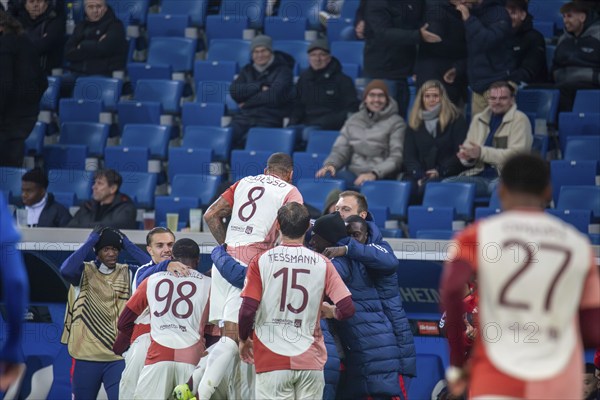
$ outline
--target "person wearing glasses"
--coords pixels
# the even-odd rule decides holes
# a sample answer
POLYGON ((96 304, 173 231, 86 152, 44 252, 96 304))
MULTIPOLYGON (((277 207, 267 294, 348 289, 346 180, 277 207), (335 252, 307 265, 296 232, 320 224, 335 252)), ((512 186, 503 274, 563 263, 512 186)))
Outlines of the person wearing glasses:
POLYGON ((381 80, 373 80, 367 86, 364 92, 364 96, 358 112, 354 114, 347 120, 334 144, 331 152, 324 162, 323 167, 316 172, 316 178, 329 176, 345 180, 348 188, 358 188, 365 182, 380 179, 394 179, 399 172, 403 161, 403 147, 406 125, 404 119, 399 115, 397 102, 390 96, 388 88, 385 82, 381 80))

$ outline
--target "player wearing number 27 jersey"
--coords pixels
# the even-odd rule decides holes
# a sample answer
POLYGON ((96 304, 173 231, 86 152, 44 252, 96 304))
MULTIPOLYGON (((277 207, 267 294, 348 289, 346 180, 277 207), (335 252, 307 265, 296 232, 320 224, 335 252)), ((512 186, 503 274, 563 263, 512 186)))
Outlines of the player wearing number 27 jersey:
POLYGON ((600 279, 588 239, 571 226, 556 218, 543 212, 543 206, 550 193, 547 167, 545 161, 529 155, 522 155, 508 161, 502 175, 499 194, 505 212, 470 226, 456 237, 454 251, 449 257, 442 280, 442 294, 448 317, 448 335, 450 346, 450 366, 447 376, 451 390, 461 378, 464 349, 462 334, 462 297, 465 283, 475 274, 479 293, 479 332, 474 345, 471 361, 470 396, 475 399, 494 398, 544 399, 551 398, 578 399, 582 391, 581 384, 583 345, 597 345, 600 335, 598 320, 600 316, 600 279))

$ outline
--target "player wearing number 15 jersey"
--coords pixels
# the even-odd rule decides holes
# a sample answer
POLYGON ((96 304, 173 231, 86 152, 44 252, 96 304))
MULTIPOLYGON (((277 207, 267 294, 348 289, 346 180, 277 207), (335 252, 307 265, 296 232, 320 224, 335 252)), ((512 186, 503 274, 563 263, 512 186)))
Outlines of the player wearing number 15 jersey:
MULTIPOLYGON (((192 269, 187 277, 166 271, 157 273, 144 280, 127 303, 125 308, 119 319, 119 335, 113 348, 116 353, 120 354, 128 347, 133 330, 134 321, 147 307, 149 311, 151 328, 150 332, 151 340, 145 363, 134 393, 134 399, 168 398, 174 385, 190 376, 205 350, 203 334, 208 318, 208 307, 211 279, 192 269)), ((193 269, 197 266, 199 259, 199 247, 192 239, 179 239, 172 248, 173 258, 193 269)))
POLYGON ((547 162, 530 155, 519 155, 509 160, 503 169, 499 189, 500 198, 505 212, 470 226, 457 236, 455 249, 445 267, 441 287, 442 299, 446 308, 451 367, 446 371, 450 391, 456 395, 464 391, 466 381, 462 372, 464 351, 462 298, 465 284, 473 274, 477 277, 479 293, 479 334, 476 339, 471 360, 470 396, 475 399, 492 398, 546 399, 551 398, 571 399, 579 398, 582 392, 581 382, 583 346, 598 346, 600 339, 600 277, 592 256, 592 250, 587 238, 569 225, 542 211, 551 194, 547 162))

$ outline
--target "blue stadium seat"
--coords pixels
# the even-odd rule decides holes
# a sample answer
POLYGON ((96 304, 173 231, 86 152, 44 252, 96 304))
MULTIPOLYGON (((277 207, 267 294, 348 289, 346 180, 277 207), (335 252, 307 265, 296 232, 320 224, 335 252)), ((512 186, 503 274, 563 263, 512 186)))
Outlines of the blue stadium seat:
MULTIPOLYGON (((153 37, 150 41, 148 52, 148 58, 146 63, 152 65, 168 65, 172 67, 173 72, 187 72, 191 73, 195 56, 197 41, 194 39, 175 37, 153 37)), ((182 1, 180 0, 171 0, 174 1, 182 1)))
POLYGON ((495 190, 491 195, 489 201, 488 207, 477 207, 475 210, 475 220, 481 219, 491 215, 497 214, 501 212, 501 205, 499 197, 498 190, 495 190))
POLYGON ((61 77, 49 76, 48 79, 48 86, 42 97, 40 101, 40 109, 48 111, 58 111, 58 102, 60 97, 60 93, 61 77))
POLYGON ((594 136, 570 136, 567 140, 563 159, 567 160, 576 160, 580 161, 585 160, 589 160, 600 161, 600 131, 599 134, 594 136))
MULTIPOLYGON (((432 354, 417 354, 416 362, 417 366, 417 377, 412 379, 408 392, 408 399, 431 399, 433 390, 439 382, 444 380, 444 367, 441 359, 438 355, 432 354)), ((432 338, 438 340, 441 338, 432 338)))
POLYGON ((136 86, 138 80, 143 79, 171 79, 172 75, 172 69, 170 65, 152 65, 141 63, 132 63, 127 63, 127 71, 130 83, 132 87, 136 86))
POLYGON ((596 223, 600 222, 600 186, 563 186, 560 191, 558 202, 556 208, 561 210, 568 209, 574 210, 575 209, 592 210, 592 222, 596 223))
POLYGON ((360 0, 345 0, 342 4, 341 12, 339 14, 341 19, 350 19, 353 21, 360 4, 360 0))
POLYGON ((76 81, 73 94, 73 98, 91 101, 101 101, 103 106, 103 110, 114 112, 121 96, 123 83, 121 79, 102 77, 79 77, 76 81))
POLYGON ((543 35, 545 39, 551 39, 554 37, 555 25, 553 21, 539 21, 535 20, 534 19, 533 24, 534 29, 538 31, 543 35))
POLYGON ((136 146, 124 146, 111 146, 106 148, 104 160, 104 167, 116 170, 122 175, 125 173, 134 173, 148 172, 149 151, 148 147, 136 146))
POLYGON ((104 153, 109 133, 109 125, 100 123, 80 122, 61 123, 61 130, 59 140, 59 145, 83 145, 87 147, 87 152, 88 156, 97 157, 101 157, 104 153))
POLYGON ((432 207, 454 207, 456 218, 462 220, 472 220, 475 194, 475 188, 474 184, 468 183, 445 183, 433 182, 426 185, 423 202, 423 206, 432 207))
POLYGON ((75 193, 78 203, 85 201, 90 199, 93 182, 93 172, 89 172, 84 170, 68 169, 52 169, 48 171, 48 178, 49 182, 48 191, 54 193, 60 192, 65 193, 75 193))
POLYGON ((595 185, 595 180, 597 168, 597 162, 588 160, 580 161, 558 160, 553 160, 551 163, 551 178, 553 193, 553 198, 556 205, 563 186, 595 185))
POLYGON ((538 155, 545 160, 547 156, 549 145, 549 137, 546 135, 534 135, 532 145, 532 153, 538 155))
POLYGON ((360 66, 361 70, 364 66, 363 61, 364 41, 339 41, 331 43, 331 51, 332 55, 338 59, 341 63, 345 63, 356 64, 360 66))
POLYGON ((242 39, 244 30, 248 28, 248 19, 244 16, 233 16, 213 15, 209 15, 206 19, 205 35, 208 42, 213 39, 242 39))
POLYGON ((323 165, 323 163, 327 156, 327 154, 323 154, 304 152, 293 152, 294 173, 292 178, 294 185, 300 179, 314 179, 316 173, 323 165))
POLYGON ((305 33, 307 26, 307 18, 296 18, 292 19, 283 17, 273 16, 265 18, 264 27, 264 33, 275 40, 299 40, 303 41, 305 38, 305 33))
POLYGON ((250 62, 250 42, 242 39, 214 39, 210 41, 207 57, 207 61, 235 61, 238 65, 241 68, 250 62))
POLYGON ((427 230, 452 230, 455 211, 453 207, 446 207, 416 206, 408 206, 408 215, 409 233, 411 238, 415 238, 418 231, 427 230))
POLYGON ((46 170, 53 169, 63 169, 86 170, 86 160, 88 155, 87 146, 85 145, 74 145, 76 144, 66 145, 56 144, 54 145, 48 145, 43 148, 43 153, 44 167, 46 170))
MULTIPOLYGON (((376 205, 372 206, 369 203, 369 213, 370 213, 374 223, 381 229, 385 229, 386 221, 390 220, 391 216, 389 207, 376 205)), ((324 204, 323 208, 326 206, 324 204)))
POLYGON ((245 17, 247 18, 249 28, 262 30, 264 23, 266 7, 266 0, 222 0, 219 12, 221 16, 238 17, 238 18, 245 17))
POLYGON ((572 111, 578 113, 595 113, 599 112, 600 108, 600 90, 578 90, 576 94, 574 103, 572 111))
POLYGON ((117 105, 119 120, 119 126, 121 131, 123 130, 125 125, 132 124, 149 124, 160 125, 160 117, 162 110, 161 103, 157 101, 148 102, 150 101, 141 102, 137 101, 122 101, 117 105))
POLYGON ((125 171, 121 173, 123 179, 124 180, 119 191, 131 197, 138 208, 150 209, 154 208, 155 193, 157 182, 157 178, 156 174, 144 172, 125 171))
POLYGON ((213 81, 211 80, 207 81, 201 80, 196 82, 196 103, 217 103, 226 104, 229 96, 231 81, 213 81))
POLYGON ((342 66, 342 72, 353 80, 353 82, 361 76, 361 69, 359 65, 350 63, 343 63, 342 66))
POLYGON ((182 174, 175 175, 171 184, 171 190, 170 195, 177 197, 193 197, 197 198, 199 203, 202 208, 208 207, 211 201, 215 196, 221 181, 220 177, 208 175, 182 174))
POLYGON ((369 181, 364 183, 361 188, 361 192, 367 199, 370 211, 371 206, 388 207, 390 211, 390 216, 397 219, 406 220, 411 188, 410 182, 404 181, 381 180, 379 181, 369 181))
POLYGON ((592 212, 591 210, 573 209, 575 210, 563 209, 559 210, 555 209, 547 209, 546 212, 557 217, 566 222, 570 224, 578 230, 583 233, 587 235, 589 230, 589 226, 591 221, 592 212))
POLYGON ((186 30, 190 24, 190 17, 186 14, 171 14, 162 13, 158 14, 149 14, 147 22, 147 33, 149 38, 160 37, 178 37, 182 38, 185 37, 186 30))
POLYGON ((182 145, 184 147, 201 148, 212 149, 214 160, 219 161, 228 161, 231 148, 232 134, 232 129, 210 126, 189 125, 185 127, 182 145))
POLYGON ((528 8, 530 14, 533 15, 535 20, 540 21, 545 21, 554 23, 555 30, 559 30, 563 28, 562 16, 560 12, 560 8, 566 2, 563 0, 546 0, 542 1, 531 1, 528 8))
POLYGON ((273 40, 273 46, 274 50, 277 50, 288 54, 292 56, 296 62, 297 68, 298 70, 295 72, 300 72, 305 69, 309 67, 308 57, 307 50, 310 42, 302 40, 273 40))
POLYGON ((189 210, 192 208, 199 208, 199 200, 195 197, 184 197, 162 196, 157 196, 155 199, 155 218, 158 226, 166 226, 166 213, 179 213, 179 226, 185 226, 189 221, 189 210))
POLYGON ((47 128, 47 124, 38 120, 35 125, 32 131, 25 141, 25 155, 31 155, 38 156, 42 154, 42 151, 47 128))
POLYGON ((6 167, 0 167, 0 191, 5 193, 8 199, 11 204, 18 204, 21 200, 21 186, 22 182, 21 179, 26 170, 22 168, 6 167))
POLYGON ((204 81, 208 81, 212 80, 219 81, 232 81, 238 70, 237 63, 233 61, 213 61, 199 60, 194 63, 194 70, 193 74, 195 80, 204 81))
POLYGON ((200 27, 204 27, 206 18, 207 10, 208 0, 165 0, 161 2, 161 13, 175 15, 188 15, 193 26, 200 27))
POLYGON ((517 91, 516 99, 517 105, 519 110, 526 113, 530 112, 535 114, 535 119, 545 119, 549 125, 555 125, 557 121, 559 91, 555 89, 526 89, 517 91))
POLYGON ((99 121, 103 106, 101 101, 97 101, 69 98, 62 98, 59 102, 59 118, 62 123, 67 122, 87 122, 98 123, 99 121))
POLYGON ((51 194, 53 194, 55 201, 67 208, 73 207, 78 205, 77 198, 76 194, 73 192, 54 192, 51 194))
POLYGON ((182 107, 182 122, 183 126, 197 125, 221 127, 222 123, 222 119, 225 114, 225 103, 204 103, 184 103, 182 107))
POLYGON ((305 203, 310 205, 320 211, 324 208, 327 195, 334 189, 343 190, 345 189, 345 184, 343 180, 319 180, 313 179, 299 179, 296 186, 302 195, 305 203))
POLYGON ((129 124, 124 127, 121 139, 121 146, 128 147, 148 147, 150 152, 149 156, 154 159, 165 160, 167 159, 167 152, 170 136, 171 138, 171 127, 162 125, 140 124, 129 124))
POLYGON ((316 153, 329 155, 335 141, 339 136, 340 131, 322 130, 314 130, 310 132, 307 144, 306 152, 311 153, 316 153))
POLYGON ((451 240, 454 235, 454 231, 450 230, 440 230, 433 229, 429 230, 420 230, 416 232, 416 239, 439 240, 451 240))
POLYGON ((327 21, 327 38, 329 42, 348 40, 350 40, 346 38, 349 36, 354 38, 354 17, 350 18, 332 18, 327 21))
POLYGON ((280 17, 287 18, 292 20, 300 18, 307 18, 307 28, 313 30, 320 30, 321 28, 319 17, 319 12, 323 10, 324 0, 305 0, 301 1, 293 0, 281 0, 280 2, 278 14, 280 17))
POLYGON ((600 131, 600 112, 589 113, 564 112, 559 114, 559 138, 562 150, 565 150, 567 139, 571 136, 575 136, 598 135, 600 131))
POLYGON ((137 82, 134 94, 134 100, 143 102, 150 101, 157 101, 161 103, 163 112, 170 114, 180 114, 181 110, 181 99, 183 95, 184 85, 183 81, 165 80, 150 80, 142 79, 137 82))
POLYGON ((294 129, 282 128, 258 128, 257 127, 249 129, 245 148, 245 150, 279 152, 283 152, 292 155, 293 150, 296 139, 296 132, 294 129))
POLYGON ((146 18, 148 11, 150 0, 108 0, 107 3, 112 7, 114 11, 122 20, 127 27, 129 24, 145 26, 146 24, 146 18))
POLYGON ((169 181, 172 182, 174 176, 183 173, 210 175, 210 164, 212 160, 212 150, 208 149, 180 147, 169 147, 169 158, 168 171, 169 181))
POLYGON ((230 180, 233 182, 239 181, 238 180, 247 176, 262 174, 267 165, 267 160, 273 152, 267 151, 231 150, 230 173, 230 180))

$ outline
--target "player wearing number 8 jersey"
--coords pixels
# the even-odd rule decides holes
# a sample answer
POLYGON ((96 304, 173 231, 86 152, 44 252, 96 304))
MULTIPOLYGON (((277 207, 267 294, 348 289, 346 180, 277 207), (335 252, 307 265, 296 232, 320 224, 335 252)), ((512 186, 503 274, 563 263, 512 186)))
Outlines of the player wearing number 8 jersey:
MULTIPOLYGON (((133 330, 134 321, 147 307, 150 313, 151 341, 145 362, 134 395, 134 399, 168 398, 174 386, 179 382, 189 377, 205 350, 203 332, 208 319, 208 307, 211 279, 192 269, 187 276, 166 271, 154 274, 143 281, 128 302, 119 319, 119 335, 113 348, 115 352, 120 354, 128 347, 133 330)), ((199 247, 192 239, 179 239, 172 248, 173 258, 186 265, 191 269, 195 268, 199 260, 199 247)))
POLYGON ((462 340, 463 322, 462 298, 464 286, 473 274, 477 277, 479 292, 479 321, 480 333, 475 342, 471 363, 470 396, 475 399, 494 398, 544 399, 549 398, 575 399, 581 395, 582 344, 590 347, 599 345, 600 338, 600 279, 588 239, 571 226, 542 211, 551 194, 547 162, 530 155, 519 155, 509 160, 503 169, 499 189, 500 198, 505 212, 470 226, 457 236, 455 249, 444 269, 441 291, 447 312, 448 337, 450 345, 450 367, 447 374, 450 390, 456 395, 462 392, 466 383, 462 371, 464 344, 462 340))

